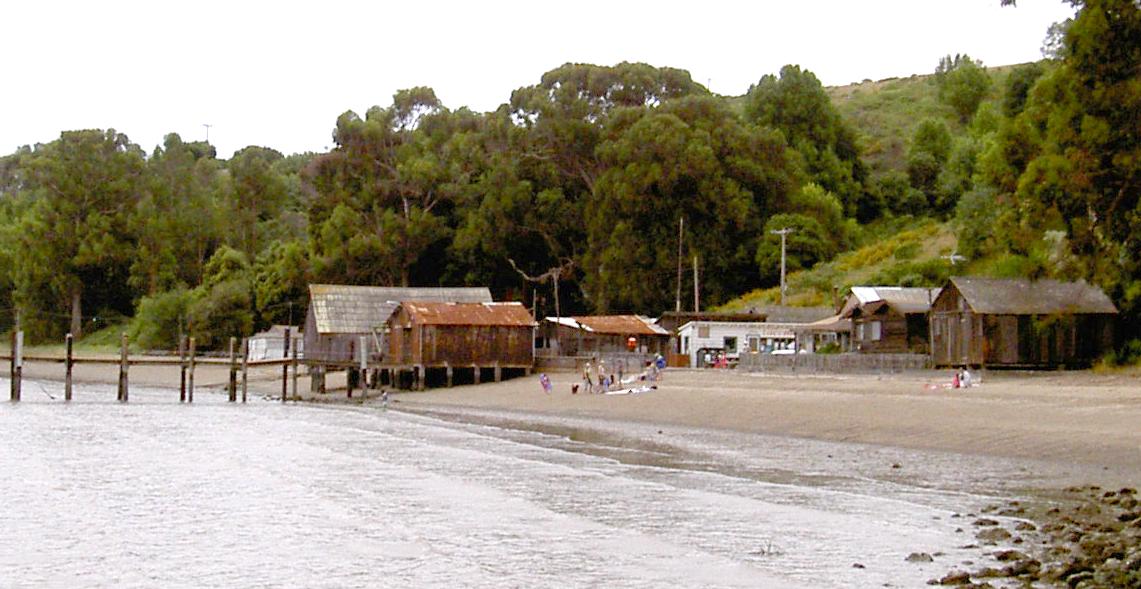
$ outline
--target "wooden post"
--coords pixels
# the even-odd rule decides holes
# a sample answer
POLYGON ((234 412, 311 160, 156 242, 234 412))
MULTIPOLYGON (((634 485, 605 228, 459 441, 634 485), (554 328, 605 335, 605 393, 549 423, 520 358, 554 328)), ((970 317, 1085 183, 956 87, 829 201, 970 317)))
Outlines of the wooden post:
POLYGON ((228 391, 228 401, 232 403, 237 401, 237 374, 236 351, 236 337, 231 337, 229 341, 229 368, 228 391))
POLYGON ((181 403, 187 401, 187 370, 186 335, 179 335, 179 342, 180 374, 180 394, 179 399, 181 403))
POLYGON ((73 367, 74 363, 73 358, 73 335, 69 332, 66 337, 65 381, 65 401, 71 401, 73 393, 73 367))
POLYGON ((292 381, 292 396, 295 401, 298 400, 298 370, 299 366, 298 361, 298 346, 296 342, 293 342, 291 349, 292 381))
POLYGON ((502 376, 502 372, 498 359, 494 365, 494 382, 501 382, 502 376))
MULTIPOLYGON (((283 363, 283 370, 281 392, 281 400, 284 404, 287 400, 288 390, 289 362, 287 361, 283 363)), ((283 359, 288 360, 290 351, 291 335, 290 327, 287 327, 284 332, 284 340, 283 344, 284 348, 283 355, 283 359)))
POLYGON ((473 365, 473 380, 475 385, 481 384, 481 368, 477 365, 473 365))
POLYGON ((248 380, 248 356, 249 348, 248 343, 248 338, 243 338, 241 348, 242 359, 241 360, 241 401, 243 404, 247 402, 248 380))
POLYGON ((129 397, 128 384, 128 340, 127 335, 124 331, 121 335, 120 368, 118 394, 118 400, 121 402, 127 402, 129 397))
POLYGON ((12 336, 12 353, 10 373, 11 381, 11 401, 16 402, 21 401, 23 340, 23 332, 19 330, 14 330, 12 336))
POLYGON ((415 383, 416 390, 423 390, 426 388, 425 383, 425 367, 419 364, 415 366, 415 375, 416 385, 415 383))
POLYGON ((453 385, 453 369, 449 363, 445 362, 446 378, 446 383, 448 388, 451 388, 453 385))
MULTIPOLYGON (((367 382, 368 360, 368 351, 369 339, 365 336, 360 336, 358 341, 359 359, 359 382, 362 394, 362 401, 367 399, 367 382)), ((351 393, 352 389, 350 384, 349 393, 349 398, 351 398, 351 393)))
POLYGON ((189 337, 189 348, 187 397, 187 403, 193 403, 194 389, 194 371, 195 367, 196 339, 193 337, 189 337))

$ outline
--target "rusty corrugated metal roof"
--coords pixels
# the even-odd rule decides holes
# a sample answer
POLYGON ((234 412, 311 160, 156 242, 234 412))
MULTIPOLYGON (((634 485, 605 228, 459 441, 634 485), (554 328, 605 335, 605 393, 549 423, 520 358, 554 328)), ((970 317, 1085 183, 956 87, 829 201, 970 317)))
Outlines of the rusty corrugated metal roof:
POLYGON ((903 314, 925 313, 930 310, 931 305, 941 292, 941 288, 909 287, 883 286, 854 286, 840 313, 841 317, 850 317, 853 311, 858 307, 864 307, 863 313, 874 312, 879 306, 886 305, 903 314))
POLYGON ((951 281, 974 312, 981 314, 1016 315, 1087 314, 1117 314, 1117 310, 1106 294, 1099 288, 1083 281, 1073 282, 1062 282, 1054 280, 1000 279, 965 277, 952 277, 951 281))
POLYGON ((577 316, 572 319, 580 324, 583 328, 594 333, 616 335, 669 335, 666 330, 652 323, 652 320, 636 315, 613 315, 609 316, 577 316))
POLYGON ((415 322, 424 325, 481 326, 503 326, 516 327, 521 326, 532 327, 536 325, 530 313, 520 302, 484 303, 416 302, 406 302, 401 304, 415 322))
POLYGON ((427 301, 481 303, 492 301, 491 293, 487 287, 461 288, 350 286, 339 285, 311 284, 310 289, 310 307, 315 316, 318 333, 365 334, 384 324, 401 301, 427 301))

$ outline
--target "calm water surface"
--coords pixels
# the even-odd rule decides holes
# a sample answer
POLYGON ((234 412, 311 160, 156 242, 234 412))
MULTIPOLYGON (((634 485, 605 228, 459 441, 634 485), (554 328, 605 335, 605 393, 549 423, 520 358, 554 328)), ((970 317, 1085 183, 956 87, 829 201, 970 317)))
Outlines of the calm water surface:
POLYGON ((486 413, 478 424, 457 421, 454 416, 413 414, 370 407, 283 406, 266 400, 231 406, 221 395, 198 392, 195 405, 179 405, 176 391, 134 388, 129 405, 117 404, 113 387, 81 387, 71 405, 60 402, 59 383, 25 383, 22 404, 0 403, 0 587, 371 587, 444 586, 481 587, 919 587, 965 560, 983 561, 978 549, 959 548, 972 542, 967 519, 957 517, 996 500, 985 491, 1018 467, 996 463, 972 464, 964 456, 912 455, 895 450, 726 433, 678 430, 666 437, 650 427, 633 425, 610 432, 570 422, 533 432, 514 427, 517 417, 486 413), (926 464, 920 473, 902 478, 889 467, 895 461, 926 464), (905 557, 913 551, 940 553, 933 564, 907 564, 905 557))

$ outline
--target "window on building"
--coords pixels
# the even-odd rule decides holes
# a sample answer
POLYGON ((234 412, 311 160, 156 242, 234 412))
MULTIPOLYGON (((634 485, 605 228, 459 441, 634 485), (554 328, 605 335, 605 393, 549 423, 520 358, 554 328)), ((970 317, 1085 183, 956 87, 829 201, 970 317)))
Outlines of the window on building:
POLYGON ((873 341, 877 341, 881 339, 882 335, 882 323, 878 321, 874 321, 869 323, 870 332, 869 335, 869 339, 873 341))
POLYGON ((756 337, 749 337, 748 340, 748 348, 751 353, 758 353, 760 350, 760 338, 756 337))
POLYGON ((727 354, 737 354, 737 345, 738 337, 728 337, 728 336, 724 338, 724 348, 727 354))
POLYGON ((710 330, 709 326, 698 326, 698 338, 706 338, 710 337, 710 330))
POLYGON ((689 353, 690 345, 689 346, 690 339, 688 336, 684 336, 686 337, 683 337, 683 345, 682 352, 685 353, 689 353))

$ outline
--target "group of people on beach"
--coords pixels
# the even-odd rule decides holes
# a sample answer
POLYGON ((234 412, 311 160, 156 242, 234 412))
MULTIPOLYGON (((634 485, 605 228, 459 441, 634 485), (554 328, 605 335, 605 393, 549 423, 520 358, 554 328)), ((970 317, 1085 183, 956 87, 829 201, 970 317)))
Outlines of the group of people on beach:
MULTIPOLYGON (((582 367, 582 384, 572 384, 571 393, 576 395, 581 388, 586 394, 605 393, 625 385, 628 381, 647 381, 655 383, 660 380, 661 372, 665 365, 664 360, 659 353, 652 361, 647 361, 642 373, 635 378, 627 379, 625 375, 627 366, 625 359, 620 359, 613 363, 612 370, 607 368, 605 361, 601 359, 592 362, 588 360, 582 367)), ((546 392, 550 392, 549 378, 544 374, 540 379, 546 392)))
POLYGON ((951 388, 968 388, 972 386, 972 375, 965 365, 953 375, 951 383, 951 388))

